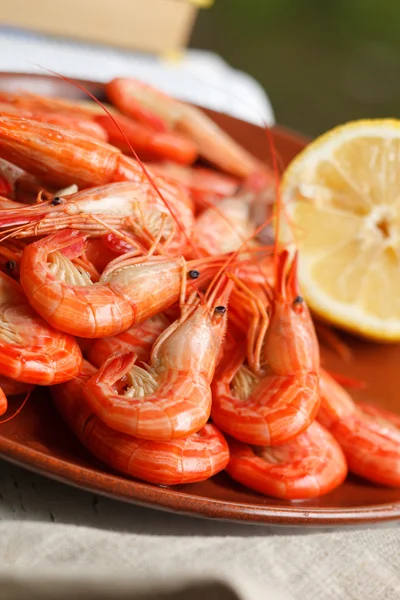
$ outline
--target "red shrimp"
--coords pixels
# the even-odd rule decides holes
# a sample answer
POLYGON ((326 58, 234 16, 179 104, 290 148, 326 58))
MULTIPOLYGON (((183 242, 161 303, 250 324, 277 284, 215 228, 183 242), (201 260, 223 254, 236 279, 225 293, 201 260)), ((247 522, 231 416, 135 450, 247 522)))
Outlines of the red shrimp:
POLYGON ((5 274, 0 272, 0 374, 22 382, 43 385, 50 385, 71 379, 79 372, 82 361, 82 357, 80 349, 74 338, 52 328, 39 316, 35 312, 28 302, 20 285, 15 281, 5 274))
MULTIPOLYGON (((287 276, 286 269, 289 254, 285 251, 279 255, 277 280, 269 304, 270 318, 265 315, 252 324, 258 326, 259 335, 251 343, 253 357, 249 364, 257 366, 258 362, 253 356, 260 352, 262 343, 265 363, 258 373, 244 365, 246 350, 239 346, 235 354, 226 358, 213 381, 213 397, 212 418, 216 425, 235 438, 246 443, 263 446, 279 445, 288 442, 307 428, 315 418, 319 407, 319 349, 310 314, 303 300, 299 295, 297 284, 297 260, 293 261, 287 276)), ((259 305, 249 295, 248 302, 255 312, 259 305)))
POLYGON ((83 243, 87 237, 76 231, 65 230, 41 239, 27 246, 23 252, 20 268, 21 284, 32 306, 46 321, 59 330, 80 337, 103 337, 117 334, 163 310, 178 300, 182 285, 182 278, 187 276, 185 262, 181 257, 174 259, 154 257, 147 260, 143 257, 129 258, 121 257, 114 260, 101 275, 99 282, 93 283, 87 274, 75 266, 65 254, 65 250, 83 243))
POLYGON ((140 438, 163 441, 184 438, 198 431, 207 423, 211 408, 211 384, 226 326, 227 315, 226 306, 233 283, 228 279, 218 292, 218 286, 206 301, 197 300, 194 305, 189 304, 183 309, 181 317, 160 335, 153 347, 149 363, 140 367, 135 365, 136 355, 132 352, 110 358, 84 388, 85 398, 97 416, 111 428, 140 438), (128 377, 128 388, 120 394, 116 386, 124 377, 128 377))
POLYGON ((345 457, 340 446, 332 435, 318 423, 314 421, 306 430, 290 441, 280 446, 268 447, 257 447, 248 445, 233 439, 229 440, 230 458, 227 471, 233 479, 252 489, 269 496, 289 500, 312 498, 326 494, 343 483, 347 474, 347 466, 345 457))
POLYGON ((6 103, 0 104, 0 114, 4 114, 15 115, 32 120, 50 124, 82 134, 89 136, 104 142, 108 141, 108 136, 106 131, 102 128, 100 124, 88 119, 81 117, 42 111, 29 110, 25 110, 6 103))
POLYGON ((200 109, 172 98, 151 86, 133 79, 116 78, 107 84, 107 95, 116 106, 124 113, 160 131, 166 131, 170 130, 180 132, 186 135, 197 145, 200 155, 224 171, 241 178, 247 178, 255 172, 266 169, 261 163, 234 140, 200 109))
POLYGON ((184 439, 168 441, 149 441, 133 437, 110 428, 98 418, 87 401, 82 391, 89 378, 95 373, 95 369, 85 361, 81 374, 77 378, 67 383, 51 388, 53 400, 62 417, 87 449, 98 459, 112 468, 128 475, 151 483, 165 485, 174 485, 206 480, 225 468, 229 460, 229 449, 224 437, 214 425, 207 424, 199 431, 184 439))
POLYGON ((0 157, 16 165, 22 169, 38 177, 44 182, 57 187, 68 186, 74 183, 80 188, 84 188, 119 181, 147 181, 147 177, 137 161, 123 154, 116 148, 106 143, 76 132, 67 130, 45 123, 10 115, 0 115, 0 157))
POLYGON ((195 144, 191 140, 180 134, 173 132, 157 132, 145 125, 137 122, 130 118, 122 115, 111 118, 107 115, 98 115, 95 120, 107 133, 109 143, 115 146, 126 154, 131 155, 131 148, 126 139, 127 138, 132 146, 140 157, 147 160, 170 160, 185 165, 191 164, 197 159, 197 149, 195 144), (122 129, 125 135, 120 134, 122 129))
POLYGON ((322 368, 320 378, 321 400, 321 406, 317 417, 320 423, 330 431, 342 448, 346 457, 350 471, 375 483, 395 487, 400 487, 400 417, 386 410, 365 404, 356 404, 346 390, 322 368))
MULTIPOLYGON (((64 98, 43 96, 35 93, 24 90, 14 93, 3 90, 0 90, 0 102, 8 104, 20 110, 35 112, 40 112, 53 113, 57 115, 63 115, 70 117, 85 119, 93 119, 99 114, 104 114, 104 110, 97 104, 91 101, 83 100, 68 100, 64 98)), ((101 103, 111 114, 119 114, 115 108, 105 103, 101 103)))
POLYGON ((125 181, 87 189, 64 197, 60 194, 50 203, 42 203, 32 206, 6 203, 0 204, 0 228, 7 237, 22 238, 41 235, 63 229, 72 228, 86 231, 92 235, 107 235, 109 244, 118 252, 118 232, 125 231, 131 235, 121 238, 127 246, 126 237, 130 241, 129 250, 135 248, 135 242, 141 244, 146 243, 150 247, 160 232, 160 242, 169 253, 180 253, 186 251, 188 237, 192 232, 194 221, 193 213, 188 207, 180 189, 173 185, 165 182, 159 182, 164 197, 171 209, 166 206, 149 182, 135 182, 125 181))

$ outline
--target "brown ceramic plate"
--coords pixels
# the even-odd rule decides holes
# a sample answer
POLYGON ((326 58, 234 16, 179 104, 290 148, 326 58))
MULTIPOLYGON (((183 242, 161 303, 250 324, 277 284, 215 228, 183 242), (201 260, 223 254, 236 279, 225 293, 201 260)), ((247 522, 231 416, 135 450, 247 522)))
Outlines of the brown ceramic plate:
MULTIPOLYGON (((0 456, 6 460, 66 483, 125 501, 162 509, 199 516, 237 521, 287 525, 351 525, 396 519, 400 517, 400 489, 390 489, 376 486, 358 478, 350 476, 344 485, 320 499, 295 502, 286 502, 262 496, 234 483, 224 472, 205 482, 168 488, 156 486, 128 479, 113 472, 92 458, 62 422, 52 404, 47 390, 43 389, 35 394, 16 418, 0 426, 0 456)), ((354 396, 400 413, 399 390, 400 386, 400 346, 379 345, 345 337, 353 353, 352 361, 344 363, 329 351, 323 350, 324 364, 331 370, 365 380, 368 384, 367 388, 354 396)), ((83 92, 68 83, 54 77, 14 74, 1 74, 0 89, 14 90, 23 88, 40 93, 75 98, 85 98, 83 92)), ((209 111, 213 118, 237 140, 261 158, 268 159, 268 146, 265 133, 262 129, 227 116, 209 111)), ((306 143, 306 139, 276 126, 273 134, 277 149, 286 165, 306 143)), ((103 85, 91 82, 82 82, 100 98, 104 97, 103 85)), ((19 405, 16 400, 10 407, 11 412, 19 405)))

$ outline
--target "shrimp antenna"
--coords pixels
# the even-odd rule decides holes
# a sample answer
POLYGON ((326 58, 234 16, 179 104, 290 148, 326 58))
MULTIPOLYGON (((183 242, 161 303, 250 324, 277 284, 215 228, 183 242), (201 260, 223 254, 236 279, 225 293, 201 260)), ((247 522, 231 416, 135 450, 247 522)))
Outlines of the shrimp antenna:
POLYGON ((112 114, 103 103, 81 84, 57 72, 34 63, 33 64, 37 67, 52 74, 73 85, 81 90, 99 105, 113 122, 123 137, 137 162, 153 188, 170 213, 188 243, 197 257, 199 253, 197 248, 185 231, 183 226, 171 207, 169 202, 163 196, 150 173, 140 159, 125 133, 117 121, 112 114))
POLYGON ((26 404, 31 394, 32 390, 32 389, 27 392, 27 393, 23 401, 16 411, 13 414, 6 418, 0 420, 0 424, 3 424, 10 421, 16 417, 22 410, 26 404))
POLYGON ((200 290, 198 286, 196 286, 193 282, 189 282, 189 286, 196 292, 199 297, 202 304, 205 304, 206 302, 204 293, 200 290))
POLYGON ((271 150, 273 173, 274 173, 276 193, 276 220, 274 242, 274 250, 275 272, 276 278, 278 273, 278 261, 279 239, 279 233, 280 227, 281 217, 280 213, 282 208, 282 201, 280 191, 280 175, 278 165, 274 140, 269 127, 264 123, 264 128, 271 150))

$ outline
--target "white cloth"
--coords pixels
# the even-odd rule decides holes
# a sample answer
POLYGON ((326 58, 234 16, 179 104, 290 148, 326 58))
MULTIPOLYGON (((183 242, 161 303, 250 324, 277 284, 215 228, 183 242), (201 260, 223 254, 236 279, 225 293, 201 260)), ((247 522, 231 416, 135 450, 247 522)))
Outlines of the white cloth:
POLYGON ((397 600, 400 596, 399 550, 400 531, 388 529, 304 534, 271 534, 259 527, 245 528, 242 535, 239 527, 207 527, 207 533, 191 535, 190 522, 186 520, 173 531, 167 526, 156 527, 142 509, 135 509, 146 523, 138 523, 136 533, 120 533, 75 526, 31 523, 4 523, 0 525, 0 597, 24 599, 77 597, 70 588, 93 594, 93 598, 99 598, 95 590, 103 589, 104 599, 152 597, 156 600, 206 599, 245 600, 397 600), (25 588, 25 595, 4 596, 7 582, 19 581, 25 588), (43 595, 44 586, 50 586, 50 591, 56 595, 43 595), (43 592, 32 595, 35 588, 43 592))
POLYGON ((268 98, 261 86, 249 75, 233 69, 219 56, 210 52, 189 49, 180 60, 175 60, 102 46, 47 37, 11 29, 0 29, 0 72, 24 72, 46 74, 46 68, 67 76, 104 82, 118 76, 132 76, 157 86, 164 91, 178 98, 258 124, 265 123, 270 126, 274 124, 274 114, 268 98))

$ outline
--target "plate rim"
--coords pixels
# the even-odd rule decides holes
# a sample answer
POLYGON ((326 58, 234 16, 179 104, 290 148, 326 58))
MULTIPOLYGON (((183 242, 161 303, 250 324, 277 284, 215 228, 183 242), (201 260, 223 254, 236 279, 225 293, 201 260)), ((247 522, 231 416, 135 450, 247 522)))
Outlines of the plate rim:
POLYGON ((259 525, 328 527, 364 525, 376 522, 385 522, 400 519, 400 502, 374 505, 370 507, 342 508, 286 507, 276 507, 225 501, 219 499, 196 495, 166 486, 160 486, 125 477, 120 474, 100 471, 95 467, 89 468, 81 466, 77 467, 67 460, 61 460, 38 450, 28 448, 22 444, 0 436, 0 457, 8 462, 50 479, 90 492, 128 503, 188 516, 259 525), (122 486, 129 486, 131 494, 108 491, 103 485, 95 483, 98 476, 115 484, 115 480, 120 480, 122 486), (192 503, 196 503, 196 511, 191 510, 192 503), (150 489, 152 499, 146 498, 150 489), (180 500, 177 508, 175 499, 180 500), (197 510, 200 504, 202 510, 197 510), (231 511, 235 511, 234 517, 231 511))

